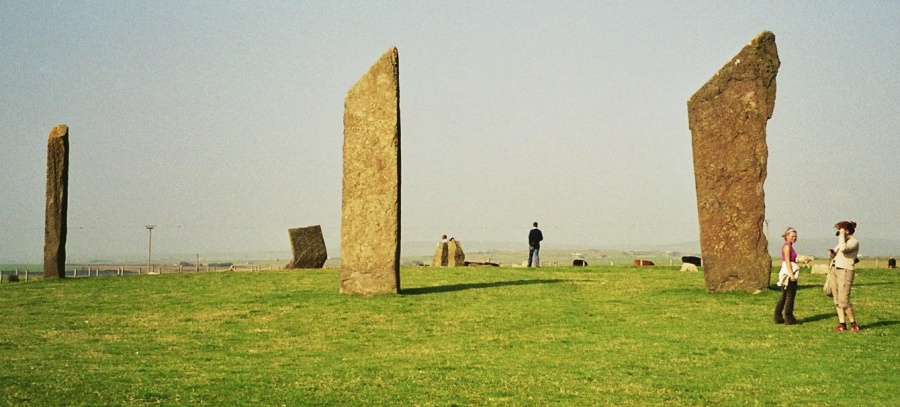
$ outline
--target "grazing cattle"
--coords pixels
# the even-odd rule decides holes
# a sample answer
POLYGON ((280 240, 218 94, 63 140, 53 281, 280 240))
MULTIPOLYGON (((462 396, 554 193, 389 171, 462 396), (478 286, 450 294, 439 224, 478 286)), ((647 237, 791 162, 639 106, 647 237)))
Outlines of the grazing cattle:
POLYGON ((796 261, 799 266, 804 267, 810 268, 810 264, 815 258, 811 256, 810 256, 800 255, 802 256, 797 256, 796 261))
POLYGON ((581 267, 586 266, 588 266, 588 264, 585 260, 581 259, 575 259, 573 262, 573 266, 581 267))
POLYGON ((683 256, 682 259, 683 263, 689 263, 694 265, 698 267, 702 265, 701 260, 701 258, 696 256, 683 256))
POLYGON ((639 259, 635 259, 633 262, 634 267, 635 266, 653 266, 655 265, 652 261, 639 259))
POLYGON ((698 269, 696 265, 692 263, 688 263, 686 262, 682 264, 680 272, 681 271, 699 272, 698 271, 698 269))
POLYGON ((888 261, 888 268, 892 269, 896 269, 897 268, 896 259, 892 257, 888 261))

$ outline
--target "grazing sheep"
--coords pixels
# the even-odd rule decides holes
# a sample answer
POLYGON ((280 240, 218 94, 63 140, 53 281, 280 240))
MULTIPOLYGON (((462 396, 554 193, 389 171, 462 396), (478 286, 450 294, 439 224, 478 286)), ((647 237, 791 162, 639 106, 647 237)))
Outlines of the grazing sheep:
POLYGON ((698 267, 694 264, 686 262, 682 264, 680 272, 681 271, 699 272, 698 271, 698 267))
POLYGON ((797 256, 796 261, 799 266, 804 267, 810 268, 810 264, 815 258, 811 256, 807 256, 803 255, 801 256, 797 256))
POLYGON ((825 264, 815 264, 817 265, 812 265, 811 270, 811 274, 827 274, 828 272, 829 266, 825 264))

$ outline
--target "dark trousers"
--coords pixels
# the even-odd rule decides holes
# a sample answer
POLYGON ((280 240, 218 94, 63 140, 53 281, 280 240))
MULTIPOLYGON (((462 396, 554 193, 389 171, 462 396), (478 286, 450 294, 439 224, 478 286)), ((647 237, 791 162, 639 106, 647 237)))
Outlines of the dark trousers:
POLYGON ((774 312, 774 322, 777 323, 796 324, 797 322, 793 314, 795 297, 798 287, 798 281, 788 281, 787 285, 782 287, 781 295, 776 304, 774 312))
POLYGON ((528 267, 532 267, 533 264, 535 268, 536 267, 540 267, 540 260, 539 255, 540 245, 535 245, 530 247, 529 252, 528 263, 528 267))

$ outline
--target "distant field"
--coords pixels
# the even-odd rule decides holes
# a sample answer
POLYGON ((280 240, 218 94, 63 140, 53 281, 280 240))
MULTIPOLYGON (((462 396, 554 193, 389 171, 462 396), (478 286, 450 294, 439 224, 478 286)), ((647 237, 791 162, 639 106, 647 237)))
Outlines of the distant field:
MULTIPOLYGON (((698 255, 694 253, 647 251, 588 250, 544 250, 539 253, 544 266, 570 266, 576 258, 585 260, 592 266, 630 266, 634 259, 650 260, 658 266, 680 266, 682 255, 698 255)), ((86 276, 88 267, 95 274, 107 275, 122 274, 143 274, 147 272, 147 264, 142 262, 102 263, 89 263, 67 264, 67 276, 74 276, 76 269, 81 277, 86 276)), ((234 264, 234 269, 238 271, 280 270, 289 261, 285 260, 236 260, 225 258, 203 261, 198 270, 202 272, 230 270, 229 266, 216 266, 222 263, 234 264)), ((515 267, 524 265, 527 261, 527 250, 493 250, 489 251, 466 251, 466 261, 498 263, 505 267, 515 267)), ((4 277, 14 273, 17 269, 22 277, 26 269, 31 272, 30 278, 41 278, 42 264, 0 264, 0 272, 4 277)), ((154 272, 171 273, 186 273, 195 272, 196 268, 192 266, 180 266, 175 261, 157 261, 153 263, 154 272)), ((862 257, 857 267, 869 269, 887 269, 887 257, 862 257)), ((432 255, 407 255, 400 258, 403 266, 430 265, 432 261, 432 255)), ((340 258, 329 258, 325 264, 326 269, 340 267, 340 258)), ((826 259, 818 258, 810 264, 828 264, 826 259)), ((776 258, 773 262, 781 262, 776 258)))
POLYGON ((700 273, 683 273, 668 267, 587 267, 402 269, 403 295, 352 297, 338 294, 338 270, 189 273, 96 277, 0 285, 0 363, 0 405, 425 405, 828 405, 898 405, 900 381, 900 274, 890 270, 860 270, 853 293, 863 332, 831 333, 835 320, 830 302, 820 291, 823 275, 803 275, 795 313, 805 324, 791 327, 771 324, 771 311, 778 292, 706 294, 700 273))

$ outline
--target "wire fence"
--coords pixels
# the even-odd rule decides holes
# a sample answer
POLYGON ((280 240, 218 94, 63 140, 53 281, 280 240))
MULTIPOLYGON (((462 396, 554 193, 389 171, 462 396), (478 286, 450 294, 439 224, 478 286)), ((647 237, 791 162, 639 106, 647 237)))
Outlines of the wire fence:
MULTIPOLYGON (((65 273, 65 278, 77 278, 107 276, 122 276, 131 275, 214 272, 256 272, 272 270, 281 270, 285 267, 273 265, 255 265, 251 264, 239 265, 232 264, 204 265, 173 265, 159 264, 153 265, 117 264, 85 264, 83 265, 69 265, 65 273)), ((26 268, 15 268, 6 270, 0 270, 0 283, 34 281, 43 279, 43 271, 26 268)))

